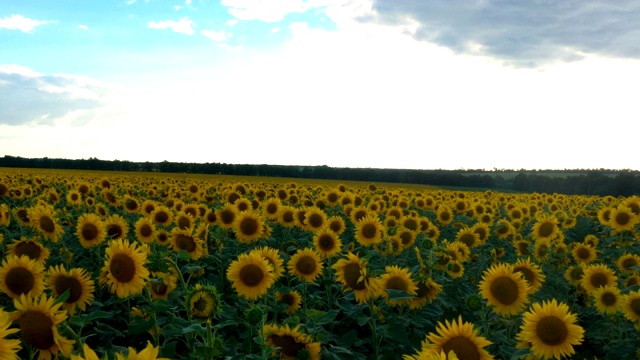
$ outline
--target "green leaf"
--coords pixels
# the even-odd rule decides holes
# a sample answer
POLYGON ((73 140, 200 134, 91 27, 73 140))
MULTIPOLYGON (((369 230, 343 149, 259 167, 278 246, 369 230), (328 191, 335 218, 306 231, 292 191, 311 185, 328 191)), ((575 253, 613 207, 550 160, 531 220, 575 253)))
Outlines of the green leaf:
POLYGON ((363 313, 358 313, 355 317, 358 325, 362 326, 368 323, 370 318, 370 317, 363 313))
POLYGON ((182 329, 182 334, 188 334, 190 333, 195 332, 199 335, 203 335, 206 329, 199 324, 193 324, 189 326, 182 329))
POLYGON ((317 326, 318 325, 325 325, 330 323, 334 321, 339 312, 338 310, 332 310, 325 313, 321 316, 315 319, 314 320, 317 326))
POLYGON ((84 321, 89 322, 98 319, 111 318, 114 316, 114 312, 108 312, 101 310, 97 310, 93 311, 89 312, 91 313, 83 314, 81 315, 84 321))
POLYGON ((521 348, 523 349, 519 349, 512 354, 511 356, 511 360, 518 360, 522 357, 525 356, 530 355, 530 349, 528 348, 521 348))
POLYGON ((394 300, 397 301, 407 299, 412 299, 416 297, 402 290, 390 289, 385 290, 387 291, 390 300, 394 300))
POLYGON ((186 250, 180 250, 179 252, 175 253, 176 257, 180 260, 187 261, 191 260, 191 256, 189 254, 186 250))
POLYGON ((69 298, 70 294, 70 289, 67 289, 64 293, 59 296, 54 302, 54 305, 59 304, 64 302, 69 298))

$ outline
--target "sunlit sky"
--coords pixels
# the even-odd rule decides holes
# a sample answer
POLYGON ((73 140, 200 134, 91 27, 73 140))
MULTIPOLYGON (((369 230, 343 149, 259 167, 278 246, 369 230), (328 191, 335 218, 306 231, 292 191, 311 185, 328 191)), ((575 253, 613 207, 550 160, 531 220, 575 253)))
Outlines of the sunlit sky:
POLYGON ((638 157, 640 113, 637 100, 640 81, 640 2, 631 0, 533 1, 329 0, 162 0, 96 1, 0 0, 0 156, 146 161, 201 162, 421 169, 640 169, 638 157))

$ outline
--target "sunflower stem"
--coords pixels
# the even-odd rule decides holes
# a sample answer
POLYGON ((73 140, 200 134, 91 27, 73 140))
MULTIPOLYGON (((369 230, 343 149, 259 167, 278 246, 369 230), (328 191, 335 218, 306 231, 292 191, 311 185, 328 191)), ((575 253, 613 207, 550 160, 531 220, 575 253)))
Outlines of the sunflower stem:
POLYGON ((369 324, 371 328, 372 332, 372 342, 374 350, 374 356, 375 360, 380 359, 379 354, 379 343, 377 333, 375 314, 372 302, 371 300, 367 301, 370 313, 369 324))
MULTIPOLYGON (((150 306, 151 310, 151 312, 153 323, 153 330, 151 333, 154 339, 154 342, 155 346, 160 346, 160 342, 158 329, 156 311, 150 306)), ((153 300, 149 286, 145 286, 145 293, 146 291, 148 302, 149 300, 149 306, 153 301, 153 300)))
POLYGON ((171 257, 164 258, 175 270, 177 274, 181 284, 185 292, 187 289, 187 285, 185 281, 181 271, 177 264, 171 257))
POLYGON ((76 342, 77 347, 80 349, 80 355, 82 355, 82 357, 85 357, 84 349, 82 345, 84 345, 83 344, 79 335, 80 334, 76 334, 66 322, 65 325, 67 332, 69 332, 73 338, 76 342))

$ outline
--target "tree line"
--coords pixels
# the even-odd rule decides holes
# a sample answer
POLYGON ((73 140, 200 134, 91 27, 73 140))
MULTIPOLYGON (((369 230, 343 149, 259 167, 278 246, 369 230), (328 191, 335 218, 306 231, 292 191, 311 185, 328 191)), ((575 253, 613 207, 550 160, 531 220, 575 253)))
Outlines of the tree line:
POLYGON ((491 189, 506 191, 595 195, 629 196, 640 193, 640 172, 628 170, 586 169, 568 170, 435 170, 350 168, 339 167, 254 164, 199 163, 153 162, 136 162, 116 160, 101 160, 96 158, 78 159, 26 158, 5 155, 0 161, 1 167, 59 169, 178 173, 211 174, 323 179, 337 180, 420 184, 458 188, 491 189))

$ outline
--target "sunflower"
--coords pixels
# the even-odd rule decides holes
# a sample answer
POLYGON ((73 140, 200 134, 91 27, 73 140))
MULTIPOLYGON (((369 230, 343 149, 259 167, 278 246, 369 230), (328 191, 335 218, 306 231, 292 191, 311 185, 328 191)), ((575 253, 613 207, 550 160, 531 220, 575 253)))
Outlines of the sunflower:
POLYGON ((104 222, 105 228, 108 230, 106 235, 109 240, 115 240, 123 238, 126 238, 129 230, 129 225, 126 219, 121 216, 117 214, 113 214, 107 218, 104 222))
POLYGON ((624 299, 621 305, 621 310, 624 314, 627 319, 636 323, 640 323, 640 290, 638 291, 631 292, 624 296, 624 299))
POLYGON ((53 296, 58 297, 63 294, 66 290, 69 290, 69 296, 63 305, 69 315, 73 315, 76 308, 80 308, 82 311, 86 311, 86 306, 93 301, 94 297, 93 293, 95 288, 90 275, 84 268, 74 268, 67 271, 63 265, 58 266, 53 266, 48 269, 46 283, 47 287, 51 290, 53 296))
POLYGON ((192 231, 175 228, 173 228, 170 235, 172 249, 177 252, 184 250, 190 255, 193 260, 197 260, 204 255, 203 242, 190 232, 192 231))
POLYGON ((248 254, 241 254, 238 259, 233 261, 228 268, 226 274, 228 280, 232 281, 232 285, 238 294, 249 300, 254 300, 261 296, 266 294, 275 281, 273 274, 272 268, 267 260, 257 253, 250 253, 248 254))
POLYGON ((278 250, 267 246, 262 247, 257 249, 252 250, 251 253, 256 253, 261 256, 268 261, 269 265, 272 267, 273 275, 274 279, 276 280, 281 277, 284 273, 283 261, 280 256, 278 250))
POLYGON ((90 348, 90 346, 85 343, 83 344, 82 353, 83 355, 75 354, 71 354, 70 359, 71 360, 102 360, 97 355, 94 350, 90 348))
POLYGON ((528 294, 532 294, 538 291, 546 278, 541 269, 537 264, 531 262, 529 257, 528 259, 520 259, 514 264, 512 269, 514 273, 520 273, 527 282, 529 288, 528 290, 528 294))
POLYGON ((390 266, 385 266, 385 272, 380 278, 382 287, 385 291, 382 293, 387 299, 387 303, 391 306, 396 306, 409 303, 411 299, 394 300, 390 299, 387 290, 398 290, 403 291, 409 295, 416 295, 417 286, 411 278, 411 274, 409 269, 399 267, 395 265, 390 266))
POLYGON ((445 271, 450 277, 455 279, 460 278, 464 275, 465 268, 461 261, 457 260, 455 261, 451 261, 447 266, 445 271))
POLYGON ((434 352, 438 355, 442 350, 445 354, 453 351, 456 356, 460 359, 466 359, 489 360, 494 358, 483 348, 493 343, 485 338, 477 335, 477 329, 475 329, 473 323, 467 322, 463 322, 461 315, 458 320, 450 322, 446 319, 445 324, 439 321, 436 330, 438 334, 430 333, 426 336, 430 343, 422 343, 427 348, 423 349, 428 352, 434 352))
POLYGON ((559 235, 561 231, 559 227, 559 222, 557 218, 553 215, 549 215, 540 217, 532 227, 531 232, 532 237, 536 240, 553 240, 559 235))
POLYGON ((515 235, 516 231, 516 230, 512 224, 508 220, 504 219, 499 219, 496 223, 494 227, 494 231, 495 233, 498 237, 498 239, 506 239, 510 237, 511 236, 515 235))
POLYGON ((283 205, 278 214, 277 222, 286 227, 295 227, 297 219, 296 218, 296 210, 293 206, 287 205, 283 205))
POLYGON ((44 284, 43 265, 36 261, 24 256, 9 255, 2 263, 0 270, 0 290, 8 295, 12 298, 17 298, 23 294, 28 294, 33 297, 41 294, 44 289, 44 284))
POLYGON ((601 313, 606 314, 614 314, 620 309, 622 300, 621 293, 619 289, 615 286, 607 285, 608 286, 601 287, 595 290, 592 294, 595 302, 595 306, 597 310, 601 313))
POLYGON ((238 241, 244 243, 249 243, 254 242, 264 237, 263 229, 265 225, 264 219, 260 215, 258 212, 252 211, 243 211, 236 216, 232 226, 238 241))
POLYGON ((575 260, 580 263, 587 264, 595 260, 597 256, 595 249, 591 246, 586 244, 578 243, 573 243, 572 255, 575 260))
POLYGON ((611 211, 609 224, 607 224, 615 230, 615 232, 619 232, 627 230, 632 230, 639 220, 638 216, 632 212, 632 210, 628 207, 623 205, 619 205, 611 211))
POLYGON ((315 232, 319 231, 325 227, 327 222, 327 217, 326 213, 319 208, 315 206, 310 206, 312 207, 308 207, 305 216, 304 225, 306 230, 314 231, 315 232))
POLYGON ((13 300, 16 311, 11 314, 12 320, 16 321, 20 330, 22 343, 30 345, 39 352, 38 359, 51 359, 52 355, 57 358, 57 354, 61 353, 68 358, 73 348, 75 341, 67 339, 61 336, 58 331, 57 326, 64 321, 68 317, 66 311, 60 309, 62 303, 54 304, 55 298, 42 295, 37 297, 27 296, 23 294, 13 300))
POLYGON ((266 344, 274 349, 273 353, 280 354, 281 359, 292 360, 297 359, 301 350, 305 349, 308 353, 307 359, 314 360, 319 360, 321 357, 321 348, 319 342, 313 342, 310 336, 299 331, 299 325, 292 329, 287 324, 283 327, 276 325, 266 324, 263 328, 263 333, 266 340, 266 344))
POLYGON ((173 220, 173 212, 167 207, 163 205, 158 205, 153 211, 150 216, 154 223, 159 225, 166 226, 170 225, 173 220))
POLYGON ((46 261, 50 255, 50 250, 45 246, 41 244, 37 237, 32 239, 28 239, 23 236, 20 240, 16 240, 7 246, 7 254, 14 255, 19 257, 24 255, 37 262, 44 265, 46 261))
POLYGON ((319 255, 314 249, 308 248, 297 250, 295 254, 291 258, 287 264, 287 266, 289 273, 296 276, 300 281, 309 282, 314 282, 321 272, 322 272, 323 264, 319 255))
POLYGON ((497 264, 486 270, 483 274, 482 280, 479 284, 479 289, 482 296, 487 300, 489 305, 493 305, 493 311, 498 314, 504 316, 510 316, 520 313, 524 308, 528 300, 528 294, 529 288, 526 281, 520 273, 515 273, 512 266, 507 264, 497 264))
POLYGON ((264 216, 269 220, 275 220, 277 217, 280 210, 282 206, 282 204, 280 200, 276 198, 269 198, 262 203, 262 211, 264 216))
POLYGON ((588 265, 584 270, 584 274, 580 282, 581 286, 588 292, 586 293, 592 294, 597 288, 602 287, 609 285, 615 285, 617 281, 617 277, 615 274, 615 272, 606 265, 602 264, 588 265))
POLYGON ((190 317, 194 317, 201 320, 211 319, 217 316, 221 309, 220 296, 215 286, 209 286, 198 284, 196 284, 195 288, 190 291, 186 298, 186 305, 189 310, 190 317))
POLYGON ((10 314, 6 312, 0 308, 0 359, 13 360, 19 360, 17 353, 21 348, 20 344, 20 340, 16 339, 6 339, 7 336, 19 331, 19 329, 8 329, 11 324, 10 314))
POLYGON ((566 270, 564 274, 565 279, 575 286, 581 286, 581 281, 584 276, 584 268, 582 265, 578 264, 578 265, 569 266, 566 270))
POLYGON ((327 227, 331 229, 334 233, 338 235, 342 234, 345 230, 346 229, 346 225, 345 221, 342 217, 338 216, 332 216, 327 219, 327 227))
POLYGON ((551 252, 552 241, 548 239, 539 239, 535 241, 533 255, 537 261, 542 262, 546 260, 549 256, 551 252))
POLYGON ((237 208, 231 204, 228 203, 221 208, 217 210, 216 215, 218 219, 218 224, 221 228, 226 229, 231 229, 237 216, 237 208))
POLYGON ((416 284, 416 297, 411 299, 409 305, 410 309, 418 309, 423 307, 427 302, 432 303, 438 297, 442 290, 442 286, 434 281, 430 277, 428 279, 421 281, 416 284))
POLYGON ((439 206, 436 213, 438 223, 439 223, 444 226, 449 224, 453 221, 454 217, 452 210, 445 206, 439 206))
POLYGON ((174 273, 170 272, 169 273, 161 272, 153 272, 152 271, 150 281, 147 283, 153 299, 167 299, 170 294, 176 289, 177 285, 178 276, 174 273))
POLYGON ((295 290, 290 291, 285 293, 276 292, 276 300, 280 303, 288 305, 285 311, 288 314, 292 314, 299 310, 301 305, 302 298, 299 292, 295 290))
MULTIPOLYGON (((469 248, 472 248, 482 243, 482 241, 479 233, 470 228, 471 229, 463 229, 459 230, 456 236, 456 241, 463 243, 469 248)), ((486 232, 484 236, 486 239, 486 232)))
POLYGON ((529 311, 523 313, 523 323, 520 328, 520 332, 517 336, 517 341, 525 341, 531 344, 530 350, 533 355, 539 358, 551 358, 560 359, 563 357, 567 357, 575 353, 573 346, 582 343, 584 334, 583 328, 576 324, 577 320, 577 316, 569 311, 568 305, 562 303, 558 303, 555 298, 550 301, 544 301, 541 303, 534 303, 529 311))
POLYGON ((128 348, 128 352, 127 356, 120 353, 115 353, 115 359, 118 360, 171 360, 167 358, 158 358, 159 351, 159 347, 155 347, 148 341, 146 347, 138 353, 134 348, 130 347, 128 348))
POLYGON ((332 257, 338 254, 341 250, 343 243, 339 236, 330 229, 327 227, 315 233, 313 239, 313 243, 317 252, 322 256, 327 258, 332 257))
POLYGON ((138 294, 142 292, 149 277, 149 272, 144 266, 147 260, 147 256, 145 252, 134 243, 130 244, 128 240, 116 240, 111 241, 106 251, 106 259, 102 271, 101 279, 103 284, 107 285, 112 293, 116 294, 119 298, 124 298, 134 294, 138 294))
POLYGON ((355 298, 358 303, 363 303, 382 294, 382 285, 380 279, 367 276, 367 268, 365 260, 350 252, 345 256, 348 258, 339 260, 331 267, 336 271, 337 275, 336 281, 342 283, 343 287, 345 291, 350 289, 354 291, 355 298))
MULTIPOLYGON (((25 216, 28 221, 27 224, 31 225, 42 234, 44 238, 57 242, 64 232, 62 226, 57 223, 55 210, 49 206, 36 206, 36 207, 26 212, 25 216)), ((19 220, 23 221, 23 219, 18 215, 19 220)))
POLYGON ((367 215, 355 224, 355 238, 361 245, 365 246, 369 246, 380 243, 382 240, 383 228, 379 218, 374 215, 367 215))
POLYGON ((147 217, 142 217, 137 220, 134 226, 135 230, 136 237, 140 242, 149 244, 155 240, 157 235, 157 231, 151 219, 147 217))
POLYGON ((89 248, 98 245, 105 240, 107 233, 106 227, 104 223, 96 214, 84 214, 79 217, 75 234, 78 238, 81 245, 85 248, 89 248))
POLYGON ((633 273, 636 271, 631 267, 636 267, 640 266, 640 256, 635 254, 625 253, 616 261, 616 263, 619 269, 627 273, 633 273))
POLYGON ((192 231, 195 225, 194 222, 194 217, 190 214, 183 211, 185 210, 182 210, 177 212, 174 217, 174 221, 173 221, 177 229, 192 231))
POLYGON ((9 207, 5 204, 0 204, 0 226, 3 226, 8 227, 10 224, 10 219, 11 221, 9 207))

